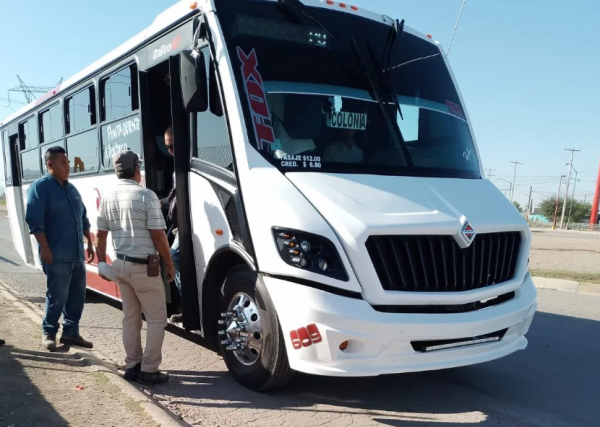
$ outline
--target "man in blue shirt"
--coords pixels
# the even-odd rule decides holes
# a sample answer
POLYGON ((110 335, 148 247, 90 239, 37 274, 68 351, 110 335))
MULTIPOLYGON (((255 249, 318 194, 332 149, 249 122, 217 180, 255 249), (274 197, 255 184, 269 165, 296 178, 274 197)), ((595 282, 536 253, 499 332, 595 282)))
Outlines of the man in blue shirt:
POLYGON ((56 335, 59 329, 59 317, 63 314, 63 332, 59 342, 66 345, 75 345, 92 349, 93 344, 83 339, 79 333, 79 322, 83 311, 86 286, 86 276, 84 244, 83 237, 87 237, 87 260, 89 264, 94 258, 94 249, 87 212, 79 192, 68 180, 70 172, 70 163, 64 148, 56 146, 48 149, 44 155, 48 174, 32 184, 28 191, 27 199, 26 222, 39 244, 39 254, 41 259, 43 270, 47 277, 47 290, 44 317, 42 327, 44 336, 41 344, 50 352, 56 351, 56 335))

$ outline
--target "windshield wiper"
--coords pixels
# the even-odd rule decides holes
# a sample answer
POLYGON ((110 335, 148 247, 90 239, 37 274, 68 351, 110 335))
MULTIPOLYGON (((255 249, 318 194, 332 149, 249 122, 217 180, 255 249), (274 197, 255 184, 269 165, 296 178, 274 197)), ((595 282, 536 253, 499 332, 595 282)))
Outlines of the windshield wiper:
MULTIPOLYGON (((411 158, 401 133, 396 125, 394 125, 389 115, 386 105, 382 99, 381 92, 381 72, 376 74, 378 82, 378 84, 376 84, 373 73, 369 68, 365 59, 351 30, 349 29, 351 42, 360 64, 366 73, 368 82, 371 87, 372 95, 379 105, 386 123, 391 133, 396 136, 398 145, 410 167, 414 166, 411 158)), ((397 97, 393 96, 393 97, 398 105, 397 97)), ((370 65, 374 66, 372 57, 370 65)), ((372 53, 370 46, 366 45, 372 53)), ((389 96, 389 88, 388 86, 387 91, 389 96)))
POLYGON ((400 104, 394 91, 393 86, 388 77, 386 71, 389 67, 396 42, 399 38, 403 39, 404 31, 404 20, 400 21, 396 20, 391 28, 383 50, 383 64, 378 61, 377 60, 371 47, 367 42, 367 45, 371 58, 376 64, 377 68, 382 71, 378 74, 380 77, 389 94, 392 96, 394 104, 402 120, 404 120, 400 104))

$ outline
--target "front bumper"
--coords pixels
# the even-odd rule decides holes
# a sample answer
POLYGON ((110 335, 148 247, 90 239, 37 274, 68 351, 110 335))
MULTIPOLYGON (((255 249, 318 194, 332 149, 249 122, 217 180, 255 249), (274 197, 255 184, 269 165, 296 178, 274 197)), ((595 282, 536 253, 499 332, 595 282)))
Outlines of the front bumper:
POLYGON ((523 283, 517 290, 514 298, 502 304, 473 312, 454 314, 404 314, 384 313, 374 310, 366 301, 343 297, 301 285, 269 277, 263 277, 275 306, 285 340, 288 357, 292 369, 310 374, 330 376, 374 376, 386 374, 443 369, 480 363, 500 358, 527 347, 527 341, 525 337, 537 308, 536 298, 537 292, 531 277, 528 273, 523 283), (504 330, 508 329, 500 341, 478 344, 423 353, 414 350, 411 341, 430 341, 469 338, 504 330), (350 343, 345 351, 340 350, 339 345, 346 340, 350 343))

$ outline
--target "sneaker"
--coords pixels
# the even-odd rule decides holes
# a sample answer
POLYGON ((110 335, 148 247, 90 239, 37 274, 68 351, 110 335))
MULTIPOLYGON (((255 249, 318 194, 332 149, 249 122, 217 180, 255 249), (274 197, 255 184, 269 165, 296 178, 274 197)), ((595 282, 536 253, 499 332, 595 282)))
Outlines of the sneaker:
POLYGON ((170 322, 173 323, 182 323, 183 321, 183 315, 181 314, 175 314, 170 317, 170 322))
POLYGON ((145 385, 153 385, 165 383, 169 381, 169 373, 163 373, 159 371, 152 373, 145 372, 141 371, 138 377, 137 382, 145 385))
POLYGON ((63 334, 60 339, 60 343, 65 345, 72 346, 77 346, 85 348, 92 349, 93 347, 93 343, 85 340, 79 335, 75 336, 65 335, 63 334))
POLYGON ((127 368, 124 373, 123 378, 128 381, 135 381, 137 380, 141 370, 141 363, 137 363, 134 367, 130 368, 127 368))
POLYGON ((56 337, 54 336, 48 335, 44 335, 42 341, 42 345, 47 351, 54 352, 56 351, 56 337))

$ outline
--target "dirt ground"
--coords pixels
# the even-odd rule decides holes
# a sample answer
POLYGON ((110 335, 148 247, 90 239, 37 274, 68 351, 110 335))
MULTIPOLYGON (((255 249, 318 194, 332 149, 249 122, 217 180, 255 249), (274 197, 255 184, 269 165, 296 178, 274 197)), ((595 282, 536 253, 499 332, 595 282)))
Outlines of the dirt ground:
POLYGON ((598 273, 600 270, 600 234, 596 233, 581 233, 553 231, 533 231, 532 236, 532 244, 530 254, 530 270, 555 270, 588 273, 598 273))
POLYGON ((157 426, 154 422, 146 415, 140 405, 126 395, 101 372, 99 367, 74 348, 69 349, 61 345, 56 353, 45 352, 41 347, 41 331, 28 312, 0 294, 0 338, 6 339, 6 345, 0 347, 0 427, 39 426, 157 426))

